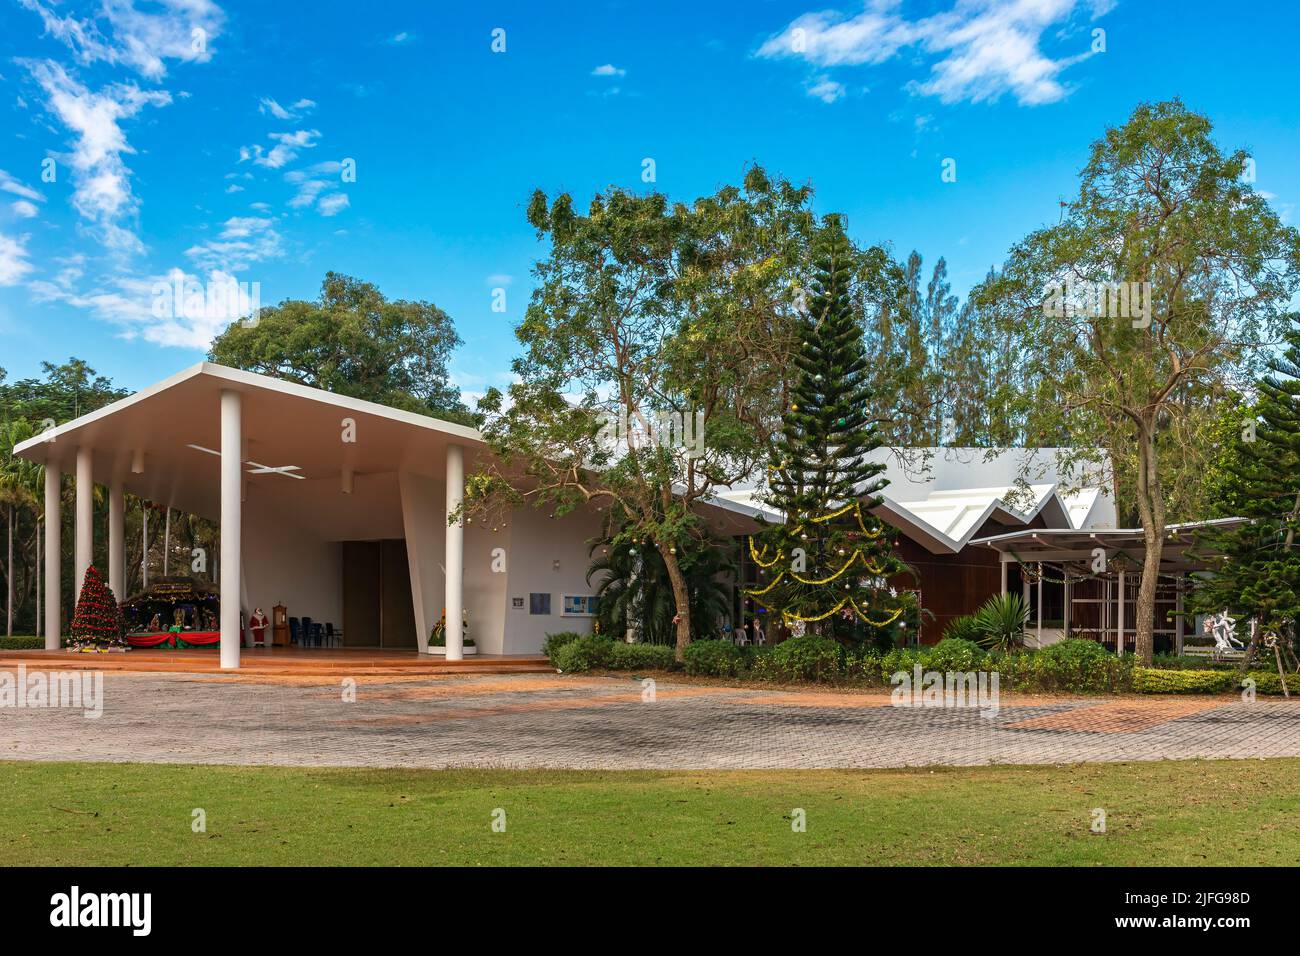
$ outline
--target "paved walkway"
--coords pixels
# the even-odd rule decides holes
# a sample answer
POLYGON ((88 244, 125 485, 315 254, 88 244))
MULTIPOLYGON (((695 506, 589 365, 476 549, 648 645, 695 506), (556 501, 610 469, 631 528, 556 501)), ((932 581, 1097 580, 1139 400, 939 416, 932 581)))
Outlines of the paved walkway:
POLYGON ((891 707, 888 694, 794 692, 658 683, 654 701, 644 701, 640 684, 632 678, 523 675, 359 679, 353 701, 346 700, 343 683, 321 679, 109 674, 104 677, 104 716, 90 721, 77 710, 0 708, 0 759, 133 761, 184 763, 431 767, 543 767, 599 769, 842 768, 1300 756, 1300 702, 1261 698, 1249 704, 1233 698, 1020 698, 1004 695, 997 715, 985 716, 974 710, 891 707))

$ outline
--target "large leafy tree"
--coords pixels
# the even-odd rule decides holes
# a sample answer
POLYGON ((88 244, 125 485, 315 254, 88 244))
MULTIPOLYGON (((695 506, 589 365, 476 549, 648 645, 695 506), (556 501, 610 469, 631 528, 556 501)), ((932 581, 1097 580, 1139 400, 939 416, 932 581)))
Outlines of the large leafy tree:
POLYGON ((666 196, 609 189, 580 212, 569 195, 533 195, 528 219, 550 248, 535 268, 538 284, 517 336, 522 346, 508 398, 491 391, 479 406, 490 416, 483 431, 501 463, 469 479, 469 513, 527 500, 559 515, 588 501, 605 510, 612 547, 634 542, 658 550, 671 586, 676 614, 676 647, 680 657, 692 634, 689 586, 679 554, 705 546, 707 536, 698 508, 720 488, 737 483, 761 469, 781 417, 788 350, 795 334, 797 283, 816 226, 808 207, 810 191, 749 169, 742 188, 729 186, 692 204, 671 204, 666 196))
POLYGON ((1008 404, 1035 405, 1022 419, 1057 438, 1066 437, 1078 454, 1061 462, 1066 472, 1103 449, 1114 473, 1121 509, 1130 501, 1144 532, 1145 555, 1137 599, 1136 651, 1145 662, 1152 658, 1156 590, 1169 507, 1168 481, 1175 463, 1198 451, 1192 436, 1204 433, 1203 409, 1219 394, 1249 379, 1260 346, 1274 336, 1300 276, 1300 235, 1282 222, 1244 177, 1249 157, 1242 150, 1224 154, 1212 139, 1210 121, 1176 101, 1140 105, 1124 125, 1111 128, 1092 147, 1076 199, 1063 205, 1059 223, 1033 233, 1014 248, 1002 272, 973 294, 980 307, 996 311, 1010 348, 1032 367, 1031 378, 1043 387, 1025 394, 1004 396, 1008 404), (1116 307, 1115 283, 1138 283, 1128 308, 1116 307), (1105 292, 1101 309, 1093 296, 1071 296, 1069 289, 1105 292), (1146 294, 1146 309, 1134 309, 1132 299, 1146 294))
POLYGON ((1198 610, 1214 612, 1226 609, 1257 621, 1256 641, 1251 643, 1243 670, 1259 650, 1258 640, 1269 635, 1281 642, 1277 653, 1295 660, 1293 648, 1300 611, 1300 469, 1300 315, 1296 315, 1286 335, 1287 349, 1267 360, 1268 373, 1258 382, 1258 398, 1248 417, 1235 423, 1239 428, 1230 447, 1225 450, 1219 489, 1237 515, 1251 519, 1247 524, 1206 531, 1196 543, 1212 573, 1200 578, 1191 604, 1198 610))
POLYGON ((327 273, 316 301, 288 300, 261 311, 258 322, 235 322, 211 343, 211 361, 358 398, 462 423, 473 423, 473 417, 461 402, 458 391, 450 382, 447 366, 450 355, 461 342, 450 316, 428 301, 389 300, 375 285, 333 272, 327 273))
POLYGON ((885 465, 867 457, 881 445, 875 414, 877 403, 868 383, 871 364, 863 346, 862 327, 852 301, 855 255, 838 217, 828 217, 817 246, 807 314, 799 323, 801 342, 795 357, 797 375, 769 471, 767 501, 786 516, 784 523, 767 528, 752 556, 771 580, 749 594, 787 621, 812 622, 820 631, 835 632, 838 618, 877 627, 889 626, 913 603, 910 597, 890 586, 888 579, 908 569, 893 553, 887 526, 866 512, 879 505, 885 465))

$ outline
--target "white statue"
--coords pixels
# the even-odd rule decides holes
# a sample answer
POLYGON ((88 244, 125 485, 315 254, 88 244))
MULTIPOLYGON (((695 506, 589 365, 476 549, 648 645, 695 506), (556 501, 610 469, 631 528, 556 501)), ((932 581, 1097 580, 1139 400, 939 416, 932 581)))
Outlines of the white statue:
POLYGON ((1244 649, 1245 645, 1236 636, 1236 622, 1225 609, 1220 614, 1207 617, 1204 623, 1204 630, 1212 636, 1215 642, 1214 655, 1216 659, 1231 653, 1236 649, 1244 649))

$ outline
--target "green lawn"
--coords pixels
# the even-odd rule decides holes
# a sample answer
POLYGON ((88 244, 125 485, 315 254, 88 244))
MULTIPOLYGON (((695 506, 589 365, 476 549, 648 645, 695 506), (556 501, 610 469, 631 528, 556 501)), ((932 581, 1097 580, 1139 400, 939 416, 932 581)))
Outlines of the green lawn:
POLYGON ((400 771, 0 762, 0 865, 495 864, 1293 864, 1300 856, 1300 759, 888 771, 672 772, 473 771, 400 771), (1094 807, 1106 809, 1107 833, 1089 832, 1094 807), (192 809, 206 810, 207 832, 191 832, 192 809), (791 832, 793 808, 806 810, 807 832, 791 832), (506 833, 492 832, 492 813, 506 810, 506 833))

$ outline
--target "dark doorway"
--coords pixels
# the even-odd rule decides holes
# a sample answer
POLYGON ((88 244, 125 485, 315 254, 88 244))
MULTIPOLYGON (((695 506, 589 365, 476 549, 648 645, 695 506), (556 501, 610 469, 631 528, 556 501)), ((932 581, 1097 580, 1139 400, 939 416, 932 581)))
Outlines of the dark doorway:
POLYGON ((405 543, 402 539, 377 541, 343 541, 343 571, 344 645, 350 647, 417 648, 417 640, 405 543))

